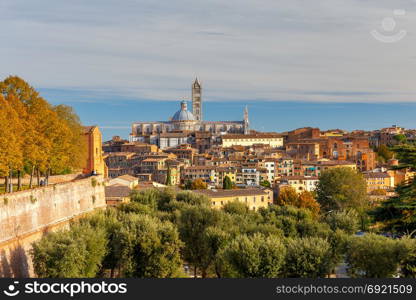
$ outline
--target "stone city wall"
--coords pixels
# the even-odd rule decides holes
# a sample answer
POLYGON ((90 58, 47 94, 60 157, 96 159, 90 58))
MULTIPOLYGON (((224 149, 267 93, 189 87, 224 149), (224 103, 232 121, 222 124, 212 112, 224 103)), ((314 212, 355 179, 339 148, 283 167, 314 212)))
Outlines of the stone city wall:
POLYGON ((78 218, 95 210, 106 206, 103 180, 102 176, 94 176, 83 179, 76 180, 23 191, 0 195, 0 277, 30 277, 34 276, 30 253, 32 243, 38 240, 49 231, 67 227, 71 220, 78 218))

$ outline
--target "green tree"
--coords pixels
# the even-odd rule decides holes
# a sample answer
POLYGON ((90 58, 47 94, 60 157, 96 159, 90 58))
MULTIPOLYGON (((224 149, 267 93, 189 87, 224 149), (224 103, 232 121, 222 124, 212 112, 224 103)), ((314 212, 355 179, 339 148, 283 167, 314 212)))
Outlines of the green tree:
POLYGON ((187 180, 184 185, 184 189, 187 190, 191 190, 192 188, 192 182, 191 180, 187 180))
POLYGON ((350 208, 354 208, 360 211, 364 210, 367 206, 368 200, 366 190, 366 183, 362 175, 350 168, 335 168, 324 171, 321 175, 316 189, 318 201, 324 211, 349 209, 350 208))
POLYGON ((416 230, 416 182, 414 179, 409 182, 396 187, 396 196, 388 199, 383 202, 373 211, 370 213, 374 216, 374 220, 381 223, 384 230, 401 233, 409 233, 416 230))
POLYGON ((395 157, 399 160, 400 164, 397 168, 409 168, 416 169, 416 145, 410 144, 402 144, 392 147, 392 151, 395 153, 395 157))
POLYGON ((403 237, 402 237, 399 242, 400 246, 399 247, 401 251, 401 276, 403 277, 412 278, 416 278, 416 240, 408 235, 403 237))
POLYGON ((260 182, 260 185, 264 187, 269 188, 271 187, 271 183, 267 180, 264 180, 260 182))
POLYGON ((90 226, 83 224, 72 226, 70 230, 53 233, 48 234, 39 241, 33 244, 32 255, 34 270, 38 277, 45 278, 70 278, 95 277, 101 268, 102 261, 106 253, 106 246, 107 242, 104 229, 98 228, 93 228, 90 226))
POLYGON ((160 201, 160 191, 156 189, 147 189, 145 190, 133 190, 130 195, 130 198, 132 202, 139 203, 147 206, 153 210, 157 210, 159 201, 160 201))
POLYGON ((166 179, 166 184, 167 186, 171 186, 172 184, 172 179, 171 170, 169 166, 168 165, 166 179))
POLYGON ((229 176, 225 176, 223 180, 223 189, 228 190, 226 189, 231 189, 233 188, 233 184, 229 176))
POLYGON ((163 222, 156 218, 146 215, 141 215, 127 214, 122 219, 122 226, 116 235, 117 239, 115 244, 119 246, 116 250, 119 255, 120 263, 123 276, 127 277, 150 278, 164 278, 177 277, 182 275, 181 266, 182 268, 182 261, 180 255, 180 250, 182 246, 177 229, 169 222, 163 222))
POLYGON ((186 244, 183 250, 183 255, 185 260, 194 266, 194 276, 197 276, 197 269, 200 269, 202 277, 206 277, 208 268, 210 267, 212 263, 211 250, 206 247, 206 243, 204 243, 204 233, 207 228, 221 224, 223 218, 223 214, 221 211, 215 210, 205 206, 186 206, 181 210, 178 222, 178 226, 181 240, 186 244))
POLYGON ((394 153, 393 152, 389 150, 387 146, 383 144, 378 147, 377 152, 378 157, 382 159, 382 163, 383 162, 387 161, 392 158, 394 153))
POLYGON ((282 271, 282 267, 284 263, 286 250, 279 237, 271 236, 264 236, 257 233, 252 236, 240 235, 238 236, 223 250, 222 255, 223 259, 230 268, 227 275, 232 277, 249 278, 276 278, 281 276, 282 271))
POLYGON ((393 138, 396 142, 400 144, 405 143, 406 143, 407 139, 407 137, 403 134, 398 134, 393 137, 393 138))
POLYGON ((286 277, 304 277, 311 278, 324 277, 329 274, 333 267, 332 262, 329 258, 331 254, 331 245, 324 239, 316 237, 306 237, 302 238, 289 238, 286 242, 286 256, 285 260, 284 273, 286 277))
POLYGON ((331 211, 324 216, 324 220, 330 227, 334 232, 338 229, 342 230, 350 234, 354 234, 359 230, 360 222, 359 216, 355 210, 351 209, 350 210, 336 211, 331 211))
POLYGON ((248 215, 250 210, 249 211, 249 207, 245 204, 237 200, 236 201, 232 201, 228 202, 224 205, 222 209, 226 212, 232 214, 244 215, 248 215))
POLYGON ((207 258, 211 261, 215 273, 218 278, 221 278, 226 271, 223 261, 222 262, 221 252, 225 247, 231 239, 231 235, 229 233, 218 227, 213 226, 205 229, 203 233, 203 246, 207 251, 207 258))
MULTIPOLYGON (((105 233, 105 237, 107 241, 107 250, 105 255, 102 261, 102 267, 98 275, 100 277, 105 277, 105 271, 110 270, 109 278, 115 277, 115 273, 117 269, 121 266, 120 256, 118 250, 119 248, 117 234, 120 230, 122 225, 118 217, 120 212, 114 208, 109 208, 105 211, 100 211, 90 215, 87 217, 80 220, 80 224, 86 224, 99 231, 104 229, 105 233)), ((128 203, 131 204, 139 204, 137 203, 128 203)))
POLYGON ((396 240, 370 233, 363 236, 355 237, 351 238, 346 255, 346 261, 348 265, 348 273, 351 277, 382 278, 391 277, 397 273, 402 258, 401 253, 400 245, 396 240))
POLYGON ((209 207, 211 206, 211 202, 207 196, 199 194, 189 191, 183 191, 178 193, 177 192, 176 199, 177 201, 186 203, 190 205, 205 206, 209 207))

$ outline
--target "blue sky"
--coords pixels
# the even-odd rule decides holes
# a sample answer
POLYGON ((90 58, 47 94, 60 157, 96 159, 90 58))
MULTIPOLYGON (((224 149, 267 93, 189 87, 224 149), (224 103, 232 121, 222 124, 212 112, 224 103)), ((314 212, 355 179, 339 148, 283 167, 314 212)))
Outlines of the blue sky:
MULTIPOLYGON (((415 42, 416 14, 416 0, 290 0, 208 0, 204 1, 178 0, 161 1, 145 0, 70 0, 1 0, 0 38, 3 42, 0 48, 0 78, 11 74, 20 76, 36 87, 50 102, 71 104, 75 107, 85 123, 96 123, 104 127, 126 126, 125 121, 167 118, 176 110, 178 100, 190 98, 190 83, 197 74, 203 84, 208 118, 237 118, 246 102, 251 106, 253 123, 268 130, 281 130, 304 125, 351 128, 358 126, 370 128, 397 123, 411 127, 411 119, 406 119, 415 101, 414 71, 416 66, 415 42), (383 36, 394 36, 401 31, 405 31, 405 37, 394 43, 385 43, 376 39, 369 33, 375 29, 383 36), (396 109, 403 117, 395 123, 381 112, 385 108, 386 112, 396 109), (394 28, 383 27, 384 20, 394 20, 394 28), (267 107, 266 103, 270 104, 266 114, 256 111, 256 107, 267 107), (365 120, 355 118, 364 110, 368 110, 365 120), (335 115, 334 120, 324 114, 329 108, 335 115), (288 112, 279 119, 275 116, 282 110, 288 112), (404 13, 395 15, 398 8, 404 13)), ((117 130, 107 128, 106 137, 117 130)))
MULTIPOLYGON (((370 130, 390 126, 395 124, 409 128, 415 128, 415 119, 416 103, 409 102, 405 103, 392 102, 378 103, 352 103, 330 102, 300 101, 264 101, 260 100, 244 101, 210 101, 203 104, 204 120, 242 120, 244 106, 248 105, 251 128, 262 131, 276 131, 281 132, 305 126, 319 127, 323 129, 329 129, 340 128, 348 130, 361 129, 370 130)), ((168 120, 179 108, 180 101, 162 101, 129 99, 103 95, 97 98, 76 92, 49 90, 41 90, 42 94, 54 104, 63 103, 74 107, 85 124, 96 124, 100 126, 104 139, 107 140, 116 135, 128 138, 132 122, 137 121, 168 120), (86 101, 78 101, 83 98, 86 101)))

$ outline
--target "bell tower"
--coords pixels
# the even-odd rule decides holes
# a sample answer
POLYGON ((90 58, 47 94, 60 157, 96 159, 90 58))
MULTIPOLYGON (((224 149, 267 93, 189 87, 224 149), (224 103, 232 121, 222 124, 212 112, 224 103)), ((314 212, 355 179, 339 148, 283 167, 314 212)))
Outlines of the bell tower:
POLYGON ((194 116, 197 121, 202 121, 202 108, 201 89, 202 91, 201 85, 197 78, 196 78, 193 84, 192 85, 192 112, 194 116))
POLYGON ((248 107, 246 106, 244 110, 244 120, 243 122, 244 134, 248 134, 250 133, 249 122, 248 107))

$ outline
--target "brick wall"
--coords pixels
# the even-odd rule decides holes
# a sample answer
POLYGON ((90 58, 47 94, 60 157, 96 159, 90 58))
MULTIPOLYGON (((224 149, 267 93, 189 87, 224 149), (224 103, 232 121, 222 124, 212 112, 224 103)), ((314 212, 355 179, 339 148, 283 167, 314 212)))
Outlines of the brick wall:
POLYGON ((31 265, 30 253, 31 243, 39 239, 48 231, 66 227, 71 220, 93 211, 98 208, 105 208, 105 202, 104 185, 102 184, 103 178, 98 176, 78 180, 9 194, 0 194, 0 277, 24 277, 33 276, 33 269, 31 265))

